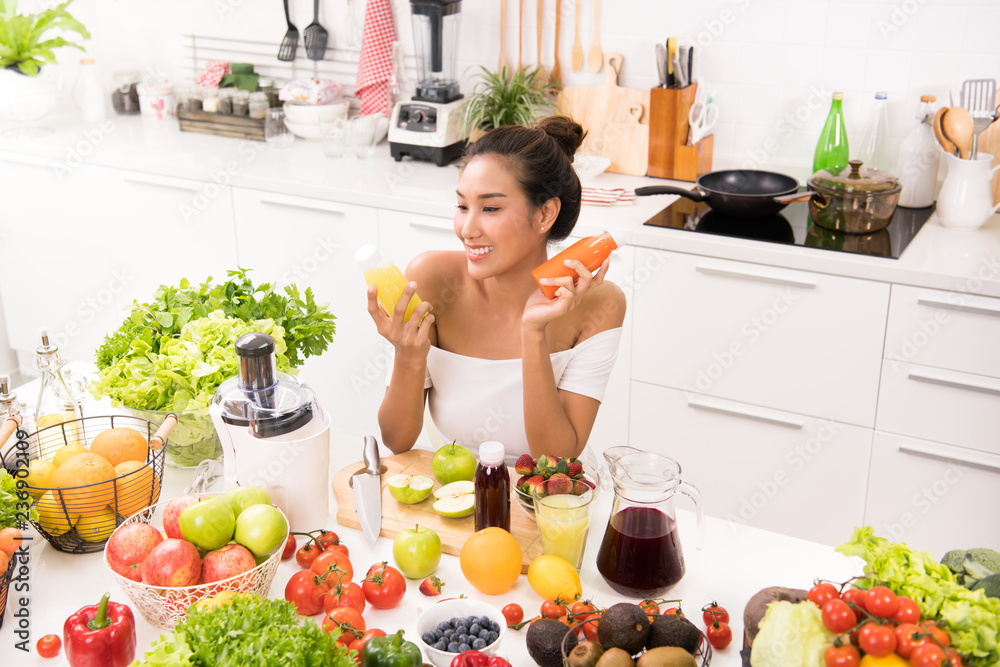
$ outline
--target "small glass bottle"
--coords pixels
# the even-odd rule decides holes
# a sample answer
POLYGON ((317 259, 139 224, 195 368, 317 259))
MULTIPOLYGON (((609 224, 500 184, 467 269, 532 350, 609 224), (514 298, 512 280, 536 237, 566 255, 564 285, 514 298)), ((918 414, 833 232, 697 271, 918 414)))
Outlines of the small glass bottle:
POLYGON ((838 92, 833 94, 831 108, 825 124, 816 147, 812 172, 815 173, 824 169, 833 175, 839 174, 849 163, 849 147, 842 105, 843 93, 838 92))
POLYGON ((264 93, 266 96, 268 104, 268 108, 279 106, 277 95, 277 89, 273 79, 264 77, 258 79, 258 91, 264 93))
POLYGON ((888 119, 887 97, 885 92, 878 92, 875 97, 876 101, 872 119, 858 157, 866 167, 888 172, 893 171, 887 145, 888 119))
POLYGON ((906 137, 901 144, 897 168, 899 182, 902 188, 898 203, 900 207, 915 208, 924 208, 933 204, 936 198, 938 168, 941 149, 935 137, 932 125, 934 115, 930 105, 937 100, 934 95, 923 95, 921 99, 920 111, 917 116, 919 123, 906 137))
POLYGON ((100 122, 106 119, 107 113, 107 101, 106 94, 100 83, 94 59, 90 58, 82 58, 80 62, 80 67, 73 93, 73 98, 76 105, 82 112, 83 119, 87 122, 100 122))
MULTIPOLYGON (((378 302, 390 316, 408 283, 402 271, 393 263, 383 258, 375 245, 371 244, 360 247, 354 257, 364 271, 364 276, 367 284, 376 286, 378 302)), ((411 298, 404 315, 404 322, 408 321, 414 310, 422 301, 415 293, 411 298)))
POLYGON ((113 73, 113 80, 115 87, 111 97, 112 106, 115 112, 120 115, 132 115, 140 113, 139 97, 137 90, 137 85, 141 79, 140 71, 134 70, 118 70, 113 73))
POLYGON ((219 100, 218 89, 213 87, 201 87, 199 89, 202 100, 202 110, 209 113, 218 113, 219 100))
POLYGON ((268 109, 270 108, 266 93, 259 91, 249 94, 249 110, 248 114, 250 118, 260 120, 266 119, 268 109))
MULTIPOLYGON (((36 349, 36 366, 42 373, 38 398, 35 405, 34 418, 35 425, 38 430, 61 423, 82 419, 82 410, 79 402, 65 379, 63 369, 64 364, 59 355, 57 346, 50 343, 47 329, 43 328, 40 333, 42 345, 36 349)), ((81 425, 78 421, 71 428, 66 430, 66 445, 75 442, 83 442, 81 425)))
POLYGON ((235 116, 248 116, 249 112, 249 92, 238 88, 233 95, 232 114, 235 116))
POLYGON ((581 261, 589 271, 595 272, 618 246, 610 233, 605 232, 601 234, 584 238, 565 249, 532 271, 532 274, 546 298, 553 299, 558 290, 558 286, 545 284, 540 281, 544 278, 572 277, 576 278, 577 274, 575 270, 565 265, 565 259, 575 259, 581 261))
POLYGON ((224 115, 233 115, 233 99, 234 89, 230 88, 219 88, 218 93, 219 98, 217 112, 224 115))
POLYGON ((479 531, 488 527, 498 527, 510 532, 510 478, 505 462, 505 449, 502 443, 495 441, 486 441, 479 446, 479 462, 474 478, 475 492, 475 530, 479 531))
POLYGON ((25 416, 22 410, 22 406, 15 393, 10 390, 10 376, 3 373, 0 377, 0 427, 10 418, 17 418, 19 426, 9 437, 6 442, 0 442, 0 453, 6 462, 13 462, 12 449, 18 440, 17 435, 17 430, 34 431, 30 424, 25 423, 25 416))

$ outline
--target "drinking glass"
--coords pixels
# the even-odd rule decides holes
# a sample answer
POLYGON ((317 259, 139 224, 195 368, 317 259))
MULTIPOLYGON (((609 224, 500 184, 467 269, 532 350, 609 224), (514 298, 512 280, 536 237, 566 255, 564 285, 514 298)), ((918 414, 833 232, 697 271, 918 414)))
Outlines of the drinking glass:
POLYGON ((294 140, 294 136, 285 124, 285 113, 283 108, 271 108, 268 112, 265 122, 265 138, 269 146, 275 148, 286 148, 291 146, 294 140))
POLYGON ((590 510, 594 496, 593 489, 586 485, 570 480, 570 490, 580 491, 579 495, 566 491, 566 479, 544 481, 531 489, 534 503, 534 514, 542 542, 543 554, 558 556, 566 560, 578 571, 581 567, 589 530, 590 510))
POLYGON ((372 114, 353 118, 349 123, 347 135, 349 144, 357 157, 363 159, 371 158, 375 152, 375 147, 377 130, 380 114, 372 114))
POLYGON ((326 157, 338 158, 343 157, 347 154, 347 122, 342 118, 323 119, 321 116, 319 123, 322 136, 323 151, 326 157))

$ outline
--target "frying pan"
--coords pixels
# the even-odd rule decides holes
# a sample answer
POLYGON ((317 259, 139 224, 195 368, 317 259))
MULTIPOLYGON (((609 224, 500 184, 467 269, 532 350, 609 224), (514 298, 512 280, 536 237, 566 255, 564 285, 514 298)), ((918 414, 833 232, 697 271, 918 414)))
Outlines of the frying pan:
POLYGON ((697 179, 694 190, 672 186, 648 186, 636 188, 635 194, 639 196, 674 194, 699 202, 706 202, 713 211, 733 216, 748 217, 761 217, 774 215, 789 203, 807 200, 815 197, 822 198, 821 194, 810 191, 798 193, 798 181, 790 176, 772 172, 752 170, 724 170, 704 174, 697 179))

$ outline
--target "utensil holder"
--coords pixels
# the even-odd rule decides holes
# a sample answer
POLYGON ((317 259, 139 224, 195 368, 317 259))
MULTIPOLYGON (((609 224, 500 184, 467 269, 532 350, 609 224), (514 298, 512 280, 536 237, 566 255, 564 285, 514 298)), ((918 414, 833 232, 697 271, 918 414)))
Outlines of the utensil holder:
POLYGON ((697 83, 681 89, 671 88, 651 88, 650 93, 650 129, 647 176, 694 182, 701 175, 711 171, 714 135, 708 135, 694 146, 687 146, 687 140, 690 128, 688 116, 697 90, 697 83))

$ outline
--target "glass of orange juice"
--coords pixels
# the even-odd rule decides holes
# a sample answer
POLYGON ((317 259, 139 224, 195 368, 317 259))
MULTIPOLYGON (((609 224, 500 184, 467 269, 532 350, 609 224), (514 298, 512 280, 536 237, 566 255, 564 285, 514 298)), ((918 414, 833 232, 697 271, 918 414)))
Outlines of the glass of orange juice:
POLYGON ((534 514, 542 542, 543 554, 558 556, 568 561, 578 572, 581 567, 589 530, 590 511, 594 495, 593 489, 582 482, 565 479, 550 479, 535 486, 532 490, 534 505, 534 514))

